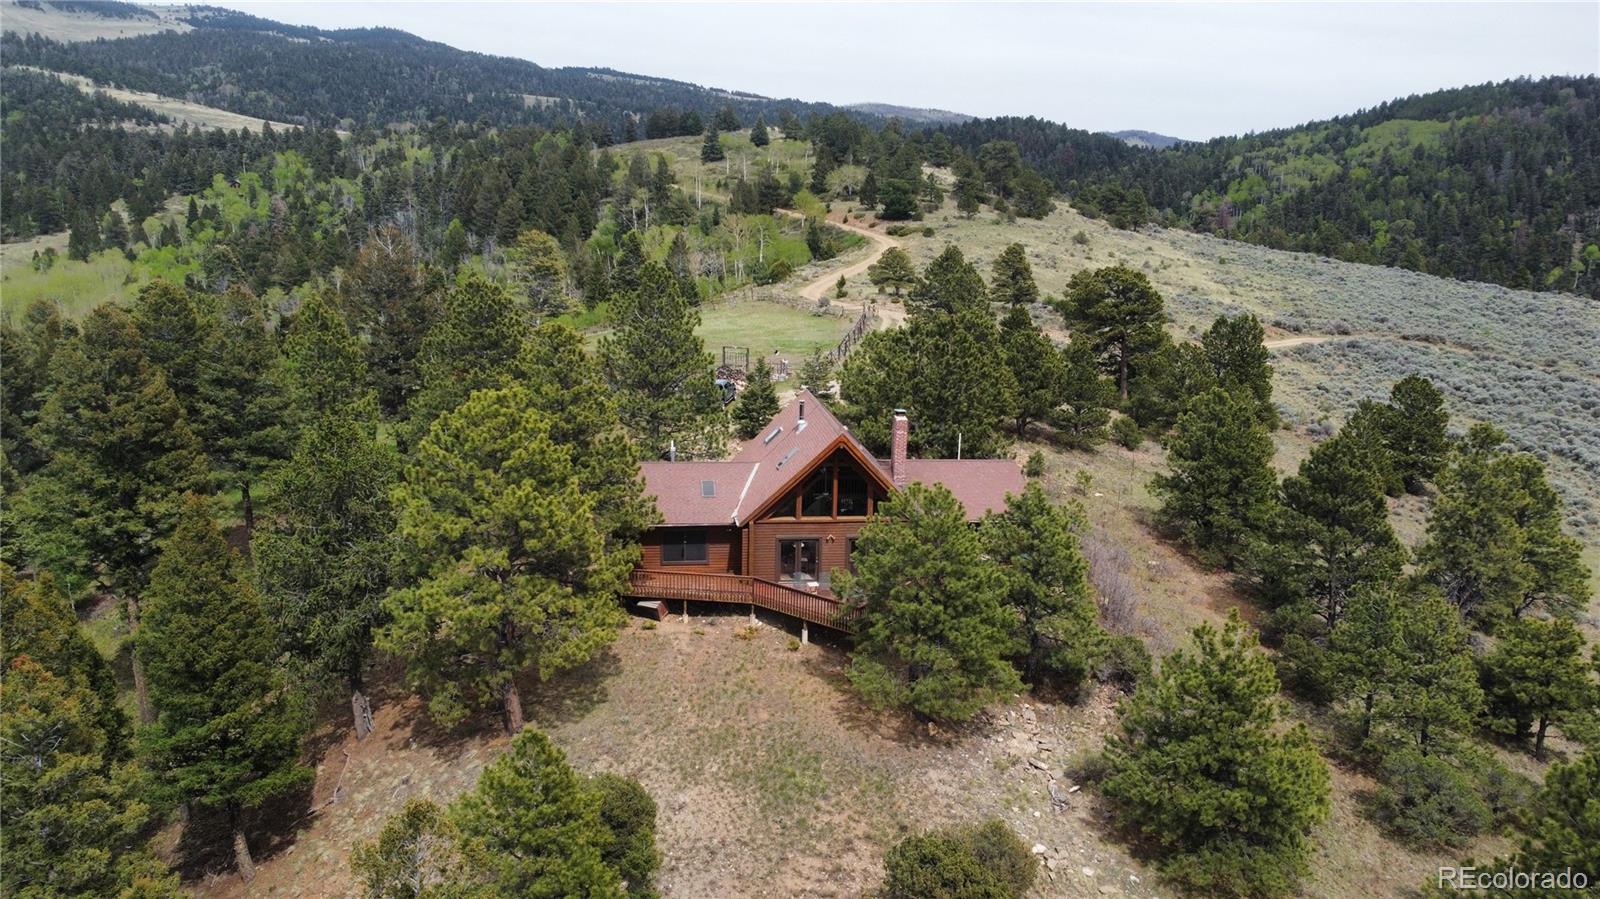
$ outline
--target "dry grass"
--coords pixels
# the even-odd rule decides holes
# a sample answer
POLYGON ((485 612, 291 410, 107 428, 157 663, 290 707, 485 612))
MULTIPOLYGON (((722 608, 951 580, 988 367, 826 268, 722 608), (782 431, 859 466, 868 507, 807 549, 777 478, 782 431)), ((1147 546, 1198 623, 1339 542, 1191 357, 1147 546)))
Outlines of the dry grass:
POLYGON ((185 32, 191 30, 191 26, 176 19, 176 10, 148 7, 159 14, 156 18, 117 18, 86 13, 65 12, 54 8, 33 9, 6 2, 3 8, 4 30, 24 34, 38 34, 48 39, 65 42, 108 40, 173 31, 185 32))
MULTIPOLYGON (((174 126, 185 123, 199 128, 245 129, 259 133, 269 120, 244 115, 217 108, 147 92, 131 90, 96 83, 87 77, 24 66, 20 67, 51 75, 88 93, 101 92, 116 100, 139 105, 169 117, 174 126)), ((293 124, 271 121, 273 128, 299 128, 293 124)))

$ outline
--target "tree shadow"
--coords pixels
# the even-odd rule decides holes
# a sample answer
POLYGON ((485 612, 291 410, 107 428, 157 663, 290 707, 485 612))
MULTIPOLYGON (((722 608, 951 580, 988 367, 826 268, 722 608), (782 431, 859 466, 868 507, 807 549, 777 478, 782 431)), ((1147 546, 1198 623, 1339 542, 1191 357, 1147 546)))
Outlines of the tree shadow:
POLYGON ((938 726, 930 732, 929 723, 908 711, 900 709, 877 709, 864 701, 851 685, 842 656, 834 653, 813 651, 803 660, 803 668, 831 688, 833 710, 845 728, 851 731, 883 739, 904 747, 944 746, 977 725, 978 718, 957 730, 938 726))
MULTIPOLYGON (((185 883, 197 883, 207 877, 237 876, 231 828, 224 809, 196 806, 192 808, 175 848, 174 868, 185 883)), ((254 860, 258 865, 293 846, 302 830, 309 828, 314 818, 312 803, 313 783, 308 779, 300 788, 268 801, 258 808, 245 813, 245 831, 254 860)))
POLYGON ((556 675, 546 682, 533 673, 526 674, 520 681, 527 719, 536 726, 543 727, 550 725, 571 723, 587 716, 609 698, 608 681, 622 673, 621 660, 613 646, 605 646, 582 665, 556 675))

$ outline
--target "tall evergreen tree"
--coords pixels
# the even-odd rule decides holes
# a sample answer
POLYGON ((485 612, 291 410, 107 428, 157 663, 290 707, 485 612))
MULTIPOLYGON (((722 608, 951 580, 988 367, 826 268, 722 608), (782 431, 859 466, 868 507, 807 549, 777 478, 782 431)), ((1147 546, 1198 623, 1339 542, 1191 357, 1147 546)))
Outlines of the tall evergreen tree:
MULTIPOLYGON (((381 228, 361 246, 340 285, 342 307, 351 330, 361 338, 367 365, 376 387, 380 410, 388 417, 398 416, 408 400, 420 387, 419 358, 423 339, 439 316, 439 302, 429 284, 412 241, 396 227, 381 228)), ((439 255, 447 268, 453 269, 467 253, 465 230, 452 220, 453 233, 448 229, 439 255)))
POLYGON ((247 538, 255 529, 253 489, 271 465, 287 457, 292 447, 291 398, 282 359, 261 303, 243 288, 234 288, 215 300, 215 322, 209 329, 198 373, 198 422, 213 470, 223 482, 239 489, 247 538))
POLYGON ((182 405, 191 426, 199 430, 201 418, 198 407, 201 362, 208 348, 215 319, 208 315, 209 296, 202 301, 186 288, 158 278, 141 288, 130 310, 131 317, 138 330, 141 345, 149 359, 162 372, 169 387, 182 405))
POLYGON ((367 383, 368 373, 361 348, 349 331, 343 318, 332 304, 321 293, 313 291, 303 301, 285 338, 285 370, 290 382, 292 399, 298 415, 306 419, 335 414, 347 414, 368 407, 375 408, 375 398, 367 383))
POLYGON ((1385 584, 1399 577, 1407 556, 1388 522, 1381 451, 1375 436, 1343 431, 1336 437, 1314 447, 1295 475, 1282 482, 1283 506, 1261 548, 1252 552, 1250 566, 1269 588, 1270 598, 1277 603, 1306 603, 1326 632, 1336 626, 1351 595, 1364 586, 1385 584))
POLYGON ((885 286, 892 288, 895 296, 899 298, 904 288, 914 288, 919 278, 908 254, 898 246, 887 248, 877 262, 868 267, 869 281, 881 289, 885 286))
POLYGON ((1026 306, 1039 300, 1039 292, 1022 243, 1011 243, 993 262, 990 294, 993 301, 1018 306, 1026 306))
MULTIPOLYGON (((55 499, 42 522, 45 532, 70 542, 81 552, 80 564, 90 566, 125 601, 131 627, 138 629, 140 602, 162 539, 170 532, 183 491, 204 489, 208 478, 204 457, 180 403, 160 371, 145 354, 135 322, 118 308, 107 305, 95 308, 84 321, 81 338, 59 348, 52 363, 54 387, 40 417, 39 433, 52 458, 36 482, 55 499)), ((142 659, 135 653, 134 672, 142 719, 149 717, 142 659)))
POLYGON ((535 324, 547 317, 558 315, 567 310, 569 303, 567 293, 568 267, 560 246, 553 237, 535 228, 523 232, 507 250, 507 258, 513 281, 517 284, 535 324))
POLYGON ((1483 661, 1483 681, 1486 688, 1490 716, 1496 729, 1522 740, 1532 731, 1535 756, 1543 759, 1549 726, 1563 723, 1569 716, 1600 705, 1600 692, 1587 676, 1583 637, 1570 619, 1541 619, 1525 618, 1514 621, 1504 629, 1494 650, 1483 661))
POLYGON ((981 531, 986 554, 1001 570, 1003 604, 1016 616, 1017 628, 1024 651, 1023 677, 1036 685, 1043 664, 1057 671, 1069 666, 1079 678, 1087 672, 1089 661, 1096 657, 1101 634, 1096 621, 1096 610, 1087 579, 1087 564, 1076 537, 1083 524, 1081 511, 1052 503, 1038 482, 1030 483, 1021 495, 1008 496, 1005 509, 986 518, 981 531), (1050 656, 1072 655, 1071 666, 1050 656))
POLYGON ((1175 343, 1163 336, 1157 348, 1146 355, 1137 366, 1127 407, 1128 414, 1148 433, 1161 435, 1169 431, 1190 402, 1196 397, 1218 385, 1208 358, 1200 345, 1192 343, 1175 343))
POLYGON ((1329 814, 1330 777, 1303 724, 1285 732, 1279 728, 1278 684, 1270 661, 1256 649, 1254 636, 1234 613, 1220 633, 1208 623, 1194 631, 1194 648, 1178 650, 1164 661, 1158 675, 1141 686, 1122 708, 1119 732, 1107 742, 1109 774, 1102 789, 1123 820, 1153 841, 1165 872, 1185 887, 1212 895, 1274 895, 1289 892, 1307 868, 1307 831, 1329 814))
MULTIPOLYGON (((1555 873, 1574 868, 1573 861, 1600 858, 1600 777, 1600 749, 1591 748, 1573 761, 1552 766, 1537 797, 1532 804, 1533 818, 1518 850, 1509 857, 1484 866, 1480 870, 1555 873)), ((1553 894, 1551 885, 1535 882, 1526 886, 1492 891, 1496 899, 1546 899, 1553 894)), ((1591 874, 1587 882, 1591 888, 1595 881, 1591 874)))
POLYGON ((732 415, 736 434, 742 439, 747 440, 754 438, 779 410, 780 406, 770 367, 763 356, 757 358, 748 376, 747 385, 734 404, 732 415))
POLYGON ((375 420, 329 414, 306 427, 289 463, 278 470, 273 483, 273 513, 253 549, 257 582, 263 594, 266 613, 273 623, 282 649, 304 666, 298 680, 309 686, 341 679, 349 687, 355 734, 363 739, 372 727, 370 703, 364 692, 364 672, 381 615, 380 606, 394 576, 398 561, 391 535, 395 521, 389 494, 400 474, 399 454, 378 439, 375 420))
POLYGON ((1086 450, 1105 439, 1112 408, 1116 401, 1116 388, 1114 383, 1102 377, 1091 343, 1086 338, 1076 337, 1060 351, 1062 374, 1058 405, 1048 418, 1062 444, 1068 448, 1086 450))
POLYGON ((1257 400, 1261 420, 1270 428, 1277 427, 1278 417, 1272 398, 1270 354, 1264 343, 1264 332, 1259 320, 1252 314, 1241 314, 1233 317, 1219 316, 1201 337, 1201 348, 1211 368, 1215 383, 1226 389, 1247 392, 1257 400))
POLYGON ((624 896, 619 872, 605 863, 602 855, 610 835, 600 816, 598 798, 568 765, 563 754, 540 731, 528 730, 517 734, 506 752, 485 768, 474 791, 462 797, 451 812, 465 855, 483 871, 491 896, 533 899, 598 899, 624 896))
POLYGON ((190 495, 151 577, 147 612, 135 640, 147 667, 155 720, 141 735, 142 751, 153 763, 165 792, 174 798, 222 810, 228 816, 239 873, 248 881, 254 877, 254 862, 245 833, 244 812, 310 782, 313 771, 299 764, 300 742, 310 721, 296 694, 285 690, 276 670, 274 633, 254 589, 239 577, 237 560, 216 525, 208 501, 190 495))
POLYGON ((1128 400, 1131 375, 1138 359, 1162 346, 1164 311, 1162 298, 1144 275, 1126 266, 1120 265, 1076 273, 1069 282, 1065 298, 1058 306, 1076 335, 1081 332, 1091 342, 1107 373, 1115 377, 1121 399, 1128 400))
POLYGON ((764 118, 758 115, 751 129, 750 139, 753 146, 758 148, 767 146, 770 142, 770 137, 767 130, 764 118))
POLYGON ((383 607, 392 620, 380 632, 379 646, 406 659, 409 678, 428 695, 431 714, 447 724, 462 720, 470 707, 495 701, 502 707, 507 733, 517 734, 524 724, 518 676, 533 667, 544 679, 583 662, 614 637, 622 614, 615 600, 625 586, 635 555, 610 551, 593 509, 596 498, 583 491, 571 450, 553 440, 551 418, 534 407, 534 397, 523 387, 480 391, 436 421, 415 452, 402 484, 394 493, 398 517, 397 533, 415 567, 407 585, 390 594, 383 607))
POLYGON ((1434 478, 1444 463, 1448 448, 1447 428, 1449 419, 1442 395, 1428 379, 1412 374, 1398 381, 1391 389, 1389 404, 1393 413, 1384 417, 1385 435, 1406 490, 1413 493, 1421 492, 1423 482, 1434 478))
POLYGON ((516 298, 503 286, 475 273, 467 275, 446 295, 442 318, 424 339, 421 354, 422 386, 408 406, 408 421, 403 433, 407 447, 413 447, 425 437, 429 426, 440 415, 460 405, 474 391, 503 385, 512 375, 530 331, 529 323, 518 309, 516 298))
POLYGON ((643 265, 640 288, 631 295, 614 297, 615 332, 602 340, 599 351, 608 384, 614 389, 623 421, 642 444, 645 453, 664 456, 670 443, 693 443, 720 412, 711 358, 698 334, 699 314, 680 293, 676 282, 665 268, 653 262, 643 265))
POLYGON ((722 161, 726 158, 718 133, 715 129, 708 129, 705 134, 700 153, 701 162, 707 164, 722 161))
POLYGON ((1181 417, 1167 447, 1172 475, 1157 475, 1152 482, 1152 489, 1163 501, 1158 515, 1163 523, 1178 530, 1188 546, 1207 562, 1231 565, 1238 560, 1248 539, 1265 531, 1275 508, 1276 477, 1270 465, 1275 450, 1269 433, 1257 417, 1255 399, 1215 388, 1198 397, 1181 417))
POLYGON ((1487 628, 1538 605, 1555 614, 1569 614, 1585 605, 1589 594, 1588 576, 1577 541, 1561 531, 1561 500, 1545 479, 1543 464, 1531 456, 1502 450, 1505 434, 1487 424, 1475 425, 1452 454, 1448 467, 1438 477, 1439 497, 1428 525, 1428 539, 1418 552, 1420 575, 1442 589, 1447 599, 1474 623, 1487 628))
POLYGON ((868 701, 881 706, 905 706, 928 718, 958 721, 969 719, 991 700, 1021 686, 1008 657, 1018 648, 1010 615, 1003 604, 1005 587, 996 568, 983 557, 983 545, 976 531, 967 525, 963 508, 946 487, 914 484, 879 506, 878 514, 859 534, 855 554, 855 572, 836 575, 839 594, 861 607, 858 637, 849 672, 852 683, 868 701))
POLYGON ((1361 735, 1382 747, 1408 744, 1424 754, 1448 753, 1455 748, 1455 738, 1468 729, 1483 706, 1483 698, 1459 615, 1430 590, 1407 596, 1387 587, 1375 587, 1356 594, 1346 616, 1332 632, 1330 660, 1336 683, 1349 698, 1360 700, 1361 735))
POLYGON ((87 710, 103 738, 103 753, 109 761, 126 758, 129 747, 128 719, 118 704, 118 687, 111 666, 80 629, 68 598, 62 594, 48 571, 29 579, 20 578, 11 567, 0 563, 0 618, 6 626, 0 630, 0 670, 24 655, 69 686, 86 690, 93 705, 87 710))
POLYGON ((1047 420, 1062 400, 1067 372, 1064 358, 1051 341, 1033 322, 1026 306, 1014 305, 1002 320, 1000 326, 1000 344, 1005 363, 1017 385, 1014 427, 1018 439, 1025 438, 1028 426, 1034 422, 1047 420))
POLYGON ((80 679, 56 674, 24 653, 7 659, 0 676, 0 824, 4 827, 6 863, 0 867, 0 893, 21 897, 76 897, 109 896, 177 899, 183 895, 175 875, 170 874, 145 845, 154 813, 143 797, 148 785, 137 763, 119 759, 111 747, 117 741, 103 730, 99 699, 80 679))
POLYGON ((723 105, 715 115, 712 126, 715 131, 727 132, 739 130, 741 126, 737 115, 731 105, 723 105))
POLYGON ((981 276, 955 245, 949 245, 925 269, 921 280, 913 287, 906 301, 907 310, 918 316, 936 312, 951 313, 970 311, 988 312, 988 293, 981 276))

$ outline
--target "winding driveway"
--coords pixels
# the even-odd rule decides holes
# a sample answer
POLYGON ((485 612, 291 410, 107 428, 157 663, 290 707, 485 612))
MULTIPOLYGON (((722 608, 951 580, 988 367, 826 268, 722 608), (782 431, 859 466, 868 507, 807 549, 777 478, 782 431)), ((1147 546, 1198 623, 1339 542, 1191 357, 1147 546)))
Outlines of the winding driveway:
MULTIPOLYGON (((870 250, 867 256, 847 265, 832 269, 801 286, 798 291, 800 296, 812 302, 819 302, 834 289, 840 276, 850 278, 861 274, 878 261, 889 248, 902 246, 898 240, 878 231, 851 223, 841 214, 839 219, 826 219, 830 224, 861 236, 869 242, 870 250)), ((890 301, 875 304, 877 316, 877 327, 884 329, 895 327, 905 322, 905 311, 903 305, 890 301)), ((859 312, 865 308, 866 299, 843 298, 829 298, 831 304, 859 312)), ((779 213, 796 218, 804 218, 803 214, 795 210, 779 209, 779 213)))

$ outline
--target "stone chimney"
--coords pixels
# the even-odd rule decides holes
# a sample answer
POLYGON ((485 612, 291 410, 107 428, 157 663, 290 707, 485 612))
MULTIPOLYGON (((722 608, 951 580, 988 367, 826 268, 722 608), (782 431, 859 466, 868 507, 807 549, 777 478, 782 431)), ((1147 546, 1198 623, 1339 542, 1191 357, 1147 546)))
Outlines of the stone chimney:
POLYGON ((892 425, 890 477, 896 489, 903 489, 908 482, 907 461, 907 450, 909 422, 905 409, 895 409, 892 425))

